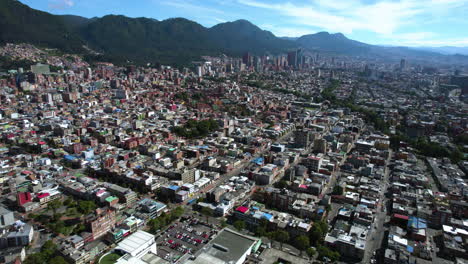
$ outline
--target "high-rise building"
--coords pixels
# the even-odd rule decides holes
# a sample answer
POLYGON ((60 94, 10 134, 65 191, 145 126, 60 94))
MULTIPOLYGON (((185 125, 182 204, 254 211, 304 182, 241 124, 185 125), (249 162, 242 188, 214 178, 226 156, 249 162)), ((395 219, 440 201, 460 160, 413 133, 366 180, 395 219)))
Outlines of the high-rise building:
POLYGON ((405 59, 401 59, 400 64, 400 70, 402 71, 406 69, 406 60, 405 59))
POLYGON ((452 76, 451 79, 451 84, 459 86, 462 91, 462 93, 463 95, 468 94, 468 75, 458 75, 456 76, 452 76))
POLYGON ((288 65, 295 67, 296 67, 297 61, 297 55, 296 51, 293 51, 288 53, 288 65))
POLYGON ((302 49, 297 49, 297 50, 289 52, 288 55, 287 62, 288 60, 288 65, 292 66, 296 68, 301 68, 304 63, 305 59, 303 55, 303 53, 302 49))
POLYGON ((245 53, 243 57, 242 62, 249 67, 252 66, 253 59, 251 54, 249 53, 245 53))
POLYGON ((307 148, 311 143, 311 132, 307 130, 296 130, 294 133, 294 140, 296 147, 303 148, 307 148))

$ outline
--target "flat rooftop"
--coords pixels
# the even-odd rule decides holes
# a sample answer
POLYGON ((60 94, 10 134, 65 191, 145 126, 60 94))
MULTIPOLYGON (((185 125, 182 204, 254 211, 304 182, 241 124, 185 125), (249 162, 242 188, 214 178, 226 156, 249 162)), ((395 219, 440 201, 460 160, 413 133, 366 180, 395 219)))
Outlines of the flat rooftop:
POLYGON ((121 242, 120 242, 116 248, 117 249, 121 250, 130 254, 131 254, 139 250, 140 250, 141 247, 146 245, 155 238, 152 234, 139 230, 125 239, 121 242))
POLYGON ((204 247, 203 252, 191 263, 208 263, 205 261, 209 261, 209 263, 234 263, 238 262, 241 257, 248 251, 250 251, 252 247, 258 240, 254 238, 241 234, 229 229, 224 229, 208 244, 204 247))

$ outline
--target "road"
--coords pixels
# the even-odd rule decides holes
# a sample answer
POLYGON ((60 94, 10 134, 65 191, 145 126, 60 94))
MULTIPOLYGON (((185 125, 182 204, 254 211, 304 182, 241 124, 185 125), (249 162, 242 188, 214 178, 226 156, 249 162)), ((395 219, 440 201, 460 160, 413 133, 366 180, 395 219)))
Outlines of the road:
POLYGON ((385 196, 385 194, 389 185, 389 178, 390 170, 388 166, 390 160, 393 153, 390 151, 389 159, 387 159, 384 172, 384 176, 381 181, 382 185, 381 186, 382 188, 379 194, 379 202, 376 208, 376 215, 373 222, 371 226, 371 231, 370 236, 368 236, 366 248, 364 256, 361 263, 365 264, 369 263, 375 251, 380 248, 386 229, 384 225, 386 217, 386 209, 385 207, 387 199, 385 196))

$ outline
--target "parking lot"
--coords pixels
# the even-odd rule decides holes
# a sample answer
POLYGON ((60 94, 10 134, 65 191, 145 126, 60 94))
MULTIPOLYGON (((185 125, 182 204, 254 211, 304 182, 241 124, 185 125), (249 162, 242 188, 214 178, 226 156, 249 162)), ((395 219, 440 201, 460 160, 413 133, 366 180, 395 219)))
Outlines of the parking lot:
POLYGON ((158 239, 158 256, 168 261, 172 262, 176 261, 186 254, 193 254, 202 248, 217 232, 217 231, 194 218, 189 218, 188 220, 181 222, 177 222, 170 226, 168 228, 158 239))

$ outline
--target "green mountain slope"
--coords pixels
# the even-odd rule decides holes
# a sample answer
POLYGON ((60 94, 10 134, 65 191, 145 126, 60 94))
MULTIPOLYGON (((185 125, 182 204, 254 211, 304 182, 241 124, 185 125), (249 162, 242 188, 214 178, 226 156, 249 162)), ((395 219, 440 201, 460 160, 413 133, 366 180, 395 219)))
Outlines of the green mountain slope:
POLYGON ((80 37, 70 31, 65 24, 62 18, 48 13, 32 9, 16 0, 0 0, 0 43, 12 42, 15 43, 25 42, 47 47, 58 48, 65 51, 72 51, 77 52, 82 51, 83 42, 80 37))

